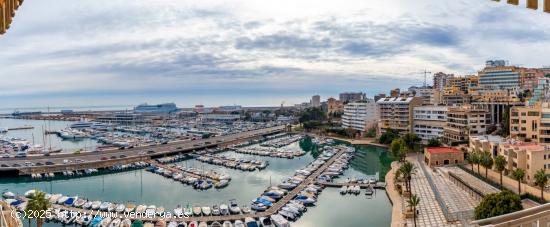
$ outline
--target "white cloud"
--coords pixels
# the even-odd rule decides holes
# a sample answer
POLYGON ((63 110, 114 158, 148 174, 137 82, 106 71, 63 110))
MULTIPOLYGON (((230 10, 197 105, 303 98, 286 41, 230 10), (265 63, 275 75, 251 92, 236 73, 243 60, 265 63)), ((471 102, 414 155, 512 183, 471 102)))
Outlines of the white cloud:
MULTIPOLYGON (((153 95, 164 91, 176 95, 180 91, 196 91, 197 95, 186 95, 191 100, 200 100, 200 94, 220 94, 226 91, 238 98, 240 90, 243 98, 255 93, 269 95, 265 100, 277 100, 277 95, 285 99, 317 93, 334 96, 338 91, 367 89, 370 94, 386 92, 388 88, 422 82, 421 70, 445 71, 457 74, 475 73, 487 58, 504 58, 513 63, 536 67, 549 64, 550 53, 544 50, 550 43, 550 15, 490 1, 468 0, 453 1, 425 0, 410 1, 403 0, 279 1, 192 1, 52 0, 27 0, 21 7, 9 32, 0 38, 0 99, 20 100, 30 106, 36 98, 79 92, 91 96, 104 92, 120 95, 140 92, 153 95), (393 78, 400 78, 398 84, 386 83, 393 78)), ((263 101, 259 99, 247 102, 251 104, 259 104, 263 101)), ((222 95, 217 102, 225 102, 222 95)))

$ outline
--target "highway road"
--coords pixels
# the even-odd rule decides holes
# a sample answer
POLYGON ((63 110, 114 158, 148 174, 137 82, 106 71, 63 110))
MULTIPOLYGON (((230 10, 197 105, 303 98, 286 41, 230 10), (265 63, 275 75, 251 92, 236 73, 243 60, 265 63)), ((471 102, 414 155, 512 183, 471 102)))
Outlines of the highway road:
POLYGON ((59 170, 61 166, 66 166, 73 170, 91 168, 89 164, 96 164, 101 167, 102 162, 107 162, 113 165, 119 162, 123 163, 134 160, 144 160, 153 157, 157 157, 170 154, 208 148, 237 141, 241 141, 260 136, 280 132, 284 130, 286 126, 277 126, 273 127, 243 132, 235 134, 195 140, 175 141, 164 144, 137 147, 120 150, 120 149, 107 150, 91 152, 85 152, 77 154, 66 153, 60 154, 53 154, 49 156, 31 156, 24 158, 0 158, 0 172, 5 171, 24 170, 29 174, 34 169, 41 169, 37 172, 46 172, 47 169, 55 169, 59 170))

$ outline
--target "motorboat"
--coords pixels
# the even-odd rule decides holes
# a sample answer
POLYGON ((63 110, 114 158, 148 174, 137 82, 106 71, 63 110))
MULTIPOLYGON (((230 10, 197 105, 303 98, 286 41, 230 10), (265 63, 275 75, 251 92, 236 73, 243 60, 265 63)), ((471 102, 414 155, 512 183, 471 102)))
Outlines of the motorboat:
POLYGON ((69 197, 65 196, 61 196, 57 201, 57 204, 64 204, 65 200, 66 202, 69 197))
POLYGON ((132 223, 130 219, 123 219, 125 220, 121 221, 120 227, 131 227, 132 225, 132 223))
POLYGON ((220 208, 220 211, 221 215, 228 215, 230 214, 229 210, 228 205, 224 204, 221 204, 219 208, 220 208))
POLYGON ((296 215, 293 214, 293 213, 282 210, 281 210, 277 213, 279 214, 288 220, 293 221, 296 219, 296 215))
POLYGON ((107 211, 110 205, 113 205, 109 202, 104 202, 100 205, 99 209, 103 211, 107 211))
POLYGON ((135 210, 137 212, 135 213, 141 214, 145 212, 147 208, 147 206, 145 205, 141 205, 137 206, 135 210))
POLYGON ((274 214, 276 215, 271 215, 271 220, 273 223, 275 227, 290 227, 290 223, 282 216, 278 214, 274 214))
POLYGON ((166 227, 166 222, 164 220, 160 220, 156 222, 154 226, 155 227, 166 227))
POLYGON ((251 205, 251 209, 257 211, 264 211, 268 209, 269 208, 265 205, 261 203, 254 203, 251 205))
POLYGON ((136 207, 136 205, 132 203, 128 203, 126 206, 126 209, 125 207, 124 212, 129 213, 134 211, 136 207))
POLYGON ((94 217, 90 223, 89 226, 93 227, 97 227, 101 224, 102 220, 102 217, 99 215, 98 215, 94 217))
POLYGON ((222 225, 222 227, 233 227, 233 224, 229 221, 224 221, 222 225))
POLYGON ((212 206, 212 215, 216 215, 216 216, 221 214, 220 211, 219 206, 216 204, 212 206))
POLYGON ((259 227, 258 223, 255 219, 250 217, 246 217, 245 219, 245 223, 246 227, 259 227))
POLYGON ((73 206, 73 205, 78 198, 79 197, 68 197, 63 204, 66 206, 73 206))
POLYGON ((150 205, 150 207, 149 205, 145 211, 145 214, 150 217, 153 217, 155 215, 156 211, 156 206, 154 205, 150 205))
POLYGON ((178 217, 182 217, 184 215, 183 211, 183 207, 182 209, 181 205, 177 205, 177 206, 173 211, 175 216, 178 217))
POLYGON ((117 204, 113 203, 112 203, 108 206, 107 210, 108 212, 112 212, 115 211, 115 210, 117 206, 117 204))
POLYGON ((185 222, 180 222, 179 224, 178 222, 178 227, 188 227, 187 223, 185 222))
POLYGON ((112 219, 110 218, 112 217, 106 217, 106 218, 102 220, 99 226, 100 227, 109 227, 109 225, 112 219))
POLYGON ((154 224, 151 222, 145 222, 143 226, 144 227, 154 227, 154 224))
POLYGON ((218 222, 214 221, 210 226, 211 227, 222 227, 222 225, 218 222))
POLYGON ((82 208, 88 201, 84 199, 78 198, 80 199, 78 199, 74 202, 74 206, 78 208, 82 208))
POLYGON ((198 223, 195 221, 191 221, 188 225, 188 227, 198 227, 198 223))
POLYGON ((132 227, 143 227, 144 225, 144 223, 140 220, 139 219, 132 222, 132 227))
POLYGON ((259 219, 261 227, 274 227, 274 225, 270 218, 268 217, 260 217, 259 219))
POLYGON ((101 201, 94 201, 90 207, 92 208, 90 209, 96 210, 100 209, 100 207, 102 203, 101 201))
POLYGON ((240 208, 236 202, 235 200, 231 200, 230 203, 229 207, 229 211, 233 214, 239 214, 241 213, 241 209, 240 208))
POLYGON ((234 226, 237 227, 246 227, 244 223, 240 220, 236 220, 234 223, 234 226))
POLYGON ((208 227, 207 223, 205 222, 200 222, 198 226, 199 227, 208 227))
POLYGON ((168 223, 167 227, 178 227, 178 223, 174 221, 172 221, 168 223))
POLYGON ((243 205, 241 209, 244 214, 250 213, 251 211, 251 210, 250 206, 246 205, 243 205))
POLYGON ((5 199, 11 199, 15 198, 15 194, 14 193, 9 191, 4 191, 6 192, 2 193, 2 197, 5 199))
POLYGON ((121 213, 125 211, 126 207, 124 204, 119 204, 115 207, 115 211, 119 213, 121 213))
POLYGON ((26 198, 30 198, 34 196, 36 194, 36 190, 32 189, 27 191, 24 193, 24 195, 26 198))
POLYGON ((80 221, 80 224, 83 226, 89 226, 89 225, 93 219, 94 218, 90 215, 86 215, 82 216, 82 217, 80 221))
POLYGON ((193 215, 193 213, 192 208, 188 205, 187 207, 183 208, 183 213, 185 217, 189 217, 193 215))
POLYGON ((200 216, 202 212, 201 207, 193 207, 192 210, 193 211, 193 215, 198 216, 200 216))
POLYGON ((162 215, 163 214, 165 210, 164 207, 159 207, 157 208, 156 209, 156 214, 162 215))
POLYGON ((201 208, 202 212, 205 216, 210 216, 211 214, 211 208, 207 206, 201 208))
POLYGON ((117 218, 114 219, 114 221, 113 219, 109 225, 109 227, 119 227, 121 222, 121 219, 117 218))

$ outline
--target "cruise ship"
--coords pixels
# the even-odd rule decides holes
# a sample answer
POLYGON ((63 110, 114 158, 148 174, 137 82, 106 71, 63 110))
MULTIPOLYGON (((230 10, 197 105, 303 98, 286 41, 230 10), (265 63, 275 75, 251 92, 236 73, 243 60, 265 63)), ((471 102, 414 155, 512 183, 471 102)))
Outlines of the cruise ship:
POLYGON ((178 109, 175 104, 176 103, 167 103, 152 105, 146 103, 137 106, 134 108, 134 112, 139 113, 167 113, 176 112, 178 109))

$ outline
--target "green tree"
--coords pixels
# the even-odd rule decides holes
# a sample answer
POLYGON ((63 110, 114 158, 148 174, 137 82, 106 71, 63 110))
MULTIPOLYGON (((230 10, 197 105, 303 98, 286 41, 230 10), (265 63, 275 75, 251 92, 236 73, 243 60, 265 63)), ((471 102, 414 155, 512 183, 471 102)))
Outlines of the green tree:
POLYGON ((544 189, 548 182, 548 178, 546 174, 544 169, 539 169, 534 176, 534 182, 536 186, 540 187, 541 191, 541 201, 544 201, 544 189))
POLYGON ((392 129, 388 129, 383 133, 382 134, 379 139, 379 143, 384 144, 391 144, 391 142, 399 137, 399 134, 397 130, 392 129))
POLYGON ((442 146, 442 145, 441 141, 437 138, 432 138, 428 140, 427 147, 438 147, 442 146))
POLYGON ((505 109, 502 114, 502 119, 501 126, 502 124, 501 136, 506 137, 508 136, 510 131, 509 130, 510 125, 509 123, 510 107, 508 106, 506 106, 505 109))
MULTIPOLYGON (((27 204, 26 209, 25 209, 27 213, 35 212, 40 214, 41 213, 45 213, 46 209, 47 211, 51 205, 49 201, 50 200, 45 199, 45 193, 41 191, 35 189, 35 193, 29 197, 27 204)), ((36 221, 38 227, 42 226, 44 221, 43 218, 38 218, 36 221)), ((29 220, 29 227, 30 227, 30 218, 29 220)))
POLYGON ((503 187, 502 178, 504 169, 505 171, 506 164, 506 160, 503 156, 499 155, 495 158, 494 163, 495 161, 495 167, 498 172, 499 172, 500 176, 500 186, 501 188, 503 187))
POLYGON ((422 140, 415 134, 413 133, 406 133, 402 138, 406 145, 409 151, 414 151, 415 147, 416 144, 422 140))
POLYGON ((411 207, 413 212, 413 216, 414 226, 416 227, 416 208, 419 204, 420 203, 420 199, 417 195, 413 194, 409 199, 407 202, 408 202, 409 207, 411 207))
POLYGON ((412 176, 414 173, 414 171, 416 168, 413 164, 407 161, 405 161, 401 167, 399 169, 401 175, 405 181, 405 188, 407 192, 410 192, 411 190, 411 184, 412 176))
POLYGON ((482 153, 481 158, 481 163, 480 163, 485 169, 485 178, 488 178, 488 169, 491 169, 493 166, 494 162, 492 158, 492 156, 490 152, 485 151, 485 152, 482 153))
POLYGON ((393 156, 400 161, 404 160, 404 158, 406 155, 406 147, 405 142, 401 139, 396 139, 392 141, 390 145, 390 150, 393 156))
POLYGON ((485 196, 480 203, 475 209, 475 218, 476 220, 488 218, 506 214, 518 211, 523 209, 520 196, 506 190, 498 193, 493 193, 485 196))
POLYGON ((522 169, 520 168, 516 168, 518 169, 513 170, 511 174, 512 178, 518 181, 518 194, 521 195, 521 183, 524 179, 525 175, 525 171, 522 169))

